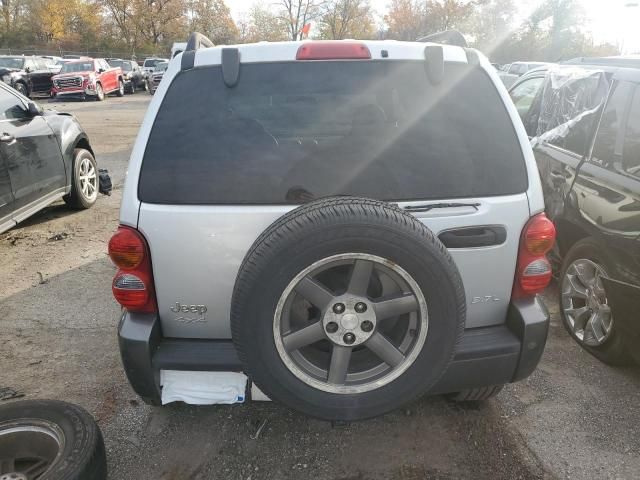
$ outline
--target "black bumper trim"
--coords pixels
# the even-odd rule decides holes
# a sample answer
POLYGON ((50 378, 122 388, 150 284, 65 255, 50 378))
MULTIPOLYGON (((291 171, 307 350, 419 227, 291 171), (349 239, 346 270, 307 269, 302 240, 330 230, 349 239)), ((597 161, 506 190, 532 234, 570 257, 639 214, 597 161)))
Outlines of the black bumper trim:
MULTIPOLYGON (((457 349, 453 361, 441 379, 429 390, 430 394, 450 393, 478 387, 503 384, 518 381, 530 375, 536 367, 544 350, 549 326, 549 313, 538 298, 513 301, 509 307, 506 324, 465 330, 457 349)), ((158 404, 160 400, 159 370, 212 371, 242 371, 243 367, 231 340, 161 338, 160 322, 156 314, 135 314, 124 312, 119 329, 119 341, 122 359, 127 376, 135 391, 148 402, 158 404)))
POLYGON ((161 339, 160 323, 156 314, 133 314, 125 311, 120 321, 118 332, 120 352, 125 372, 131 385, 138 395, 148 403, 156 405, 160 404, 159 370, 154 369, 152 365, 152 358, 161 339))
POLYGON ((243 367, 236 350, 231 340, 215 340, 175 339, 165 338, 159 344, 153 357, 152 364, 155 369, 198 371, 242 371, 243 367))

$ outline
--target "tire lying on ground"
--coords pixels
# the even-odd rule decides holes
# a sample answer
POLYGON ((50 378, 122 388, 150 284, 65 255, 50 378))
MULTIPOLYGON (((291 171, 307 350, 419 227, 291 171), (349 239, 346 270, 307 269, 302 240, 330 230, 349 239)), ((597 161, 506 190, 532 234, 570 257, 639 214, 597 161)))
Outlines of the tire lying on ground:
POLYGON ((462 281, 453 261, 440 241, 415 217, 388 203, 353 197, 332 197, 307 204, 288 213, 273 224, 259 237, 246 255, 237 277, 232 301, 231 322, 233 340, 249 376, 270 397, 306 414, 328 420, 355 420, 369 418, 392 410, 424 393, 435 384, 450 364, 465 323, 465 296, 462 281))
POLYGON ((102 435, 94 419, 82 408, 65 402, 46 400, 28 400, 15 402, 0 406, 0 478, 16 479, 65 480, 102 480, 107 478, 106 454, 102 435))

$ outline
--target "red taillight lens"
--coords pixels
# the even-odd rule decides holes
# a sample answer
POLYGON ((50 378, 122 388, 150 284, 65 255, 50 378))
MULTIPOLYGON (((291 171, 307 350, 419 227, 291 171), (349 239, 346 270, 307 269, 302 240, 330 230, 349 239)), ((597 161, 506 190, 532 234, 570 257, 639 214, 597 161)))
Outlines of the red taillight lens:
POLYGON ((550 251, 555 241, 556 232, 553 223, 543 214, 535 216, 530 220, 525 228, 524 235, 524 240, 525 246, 528 252, 534 255, 543 255, 550 251))
POLYGON ((114 279, 112 286, 112 291, 117 302, 127 309, 136 309, 141 305, 145 305, 148 303, 149 293, 144 281, 140 278, 134 275, 126 273, 119 273, 114 279))
POLYGON ((523 229, 520 245, 515 279, 512 297, 517 298, 532 296, 543 291, 548 285, 552 276, 552 268, 545 255, 553 246, 556 234, 554 224, 543 214, 538 214, 530 219, 523 229))
POLYGON ((109 242, 109 254, 113 261, 119 268, 113 281, 112 288, 113 294, 117 302, 130 311, 135 312, 157 312, 152 271, 149 250, 145 240, 138 230, 121 225, 109 242))
POLYGON ((296 60, 320 60, 343 59, 371 59, 371 54, 368 48, 365 44, 359 42, 337 41, 318 41, 306 43, 300 46, 297 52, 296 60))
POLYGON ((122 269, 133 269, 140 265, 144 258, 145 250, 145 244, 144 240, 138 232, 131 228, 121 226, 109 241, 108 249, 109 255, 116 266, 122 269))

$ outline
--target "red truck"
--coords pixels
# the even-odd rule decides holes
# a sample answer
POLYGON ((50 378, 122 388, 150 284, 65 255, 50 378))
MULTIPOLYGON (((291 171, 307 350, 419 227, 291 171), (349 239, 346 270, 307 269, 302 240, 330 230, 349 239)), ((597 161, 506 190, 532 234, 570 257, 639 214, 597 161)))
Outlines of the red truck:
POLYGON ((124 81, 122 72, 120 67, 112 67, 102 58, 85 58, 66 63, 62 67, 59 74, 52 77, 52 85, 51 96, 56 98, 71 97, 102 101, 108 93, 116 93, 120 97, 124 95, 124 81))

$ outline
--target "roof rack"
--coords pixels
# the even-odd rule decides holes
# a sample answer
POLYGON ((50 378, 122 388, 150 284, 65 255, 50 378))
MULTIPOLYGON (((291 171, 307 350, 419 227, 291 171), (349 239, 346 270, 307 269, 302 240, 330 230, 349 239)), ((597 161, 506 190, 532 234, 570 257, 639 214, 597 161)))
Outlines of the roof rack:
POLYGON ((182 52, 181 70, 185 70, 193 68, 195 59, 195 52, 201 48, 207 48, 216 46, 211 40, 204 35, 198 32, 193 32, 188 39, 186 49, 182 52))
POLYGON ((456 46, 463 47, 468 47, 466 40, 463 35, 459 31, 455 30, 447 30, 440 32, 434 33, 417 39, 418 43, 419 42, 427 43, 425 42, 437 43, 456 46))
POLYGON ((562 64, 571 65, 587 65, 629 68, 640 68, 640 58, 619 56, 617 57, 578 57, 560 63, 562 64))

